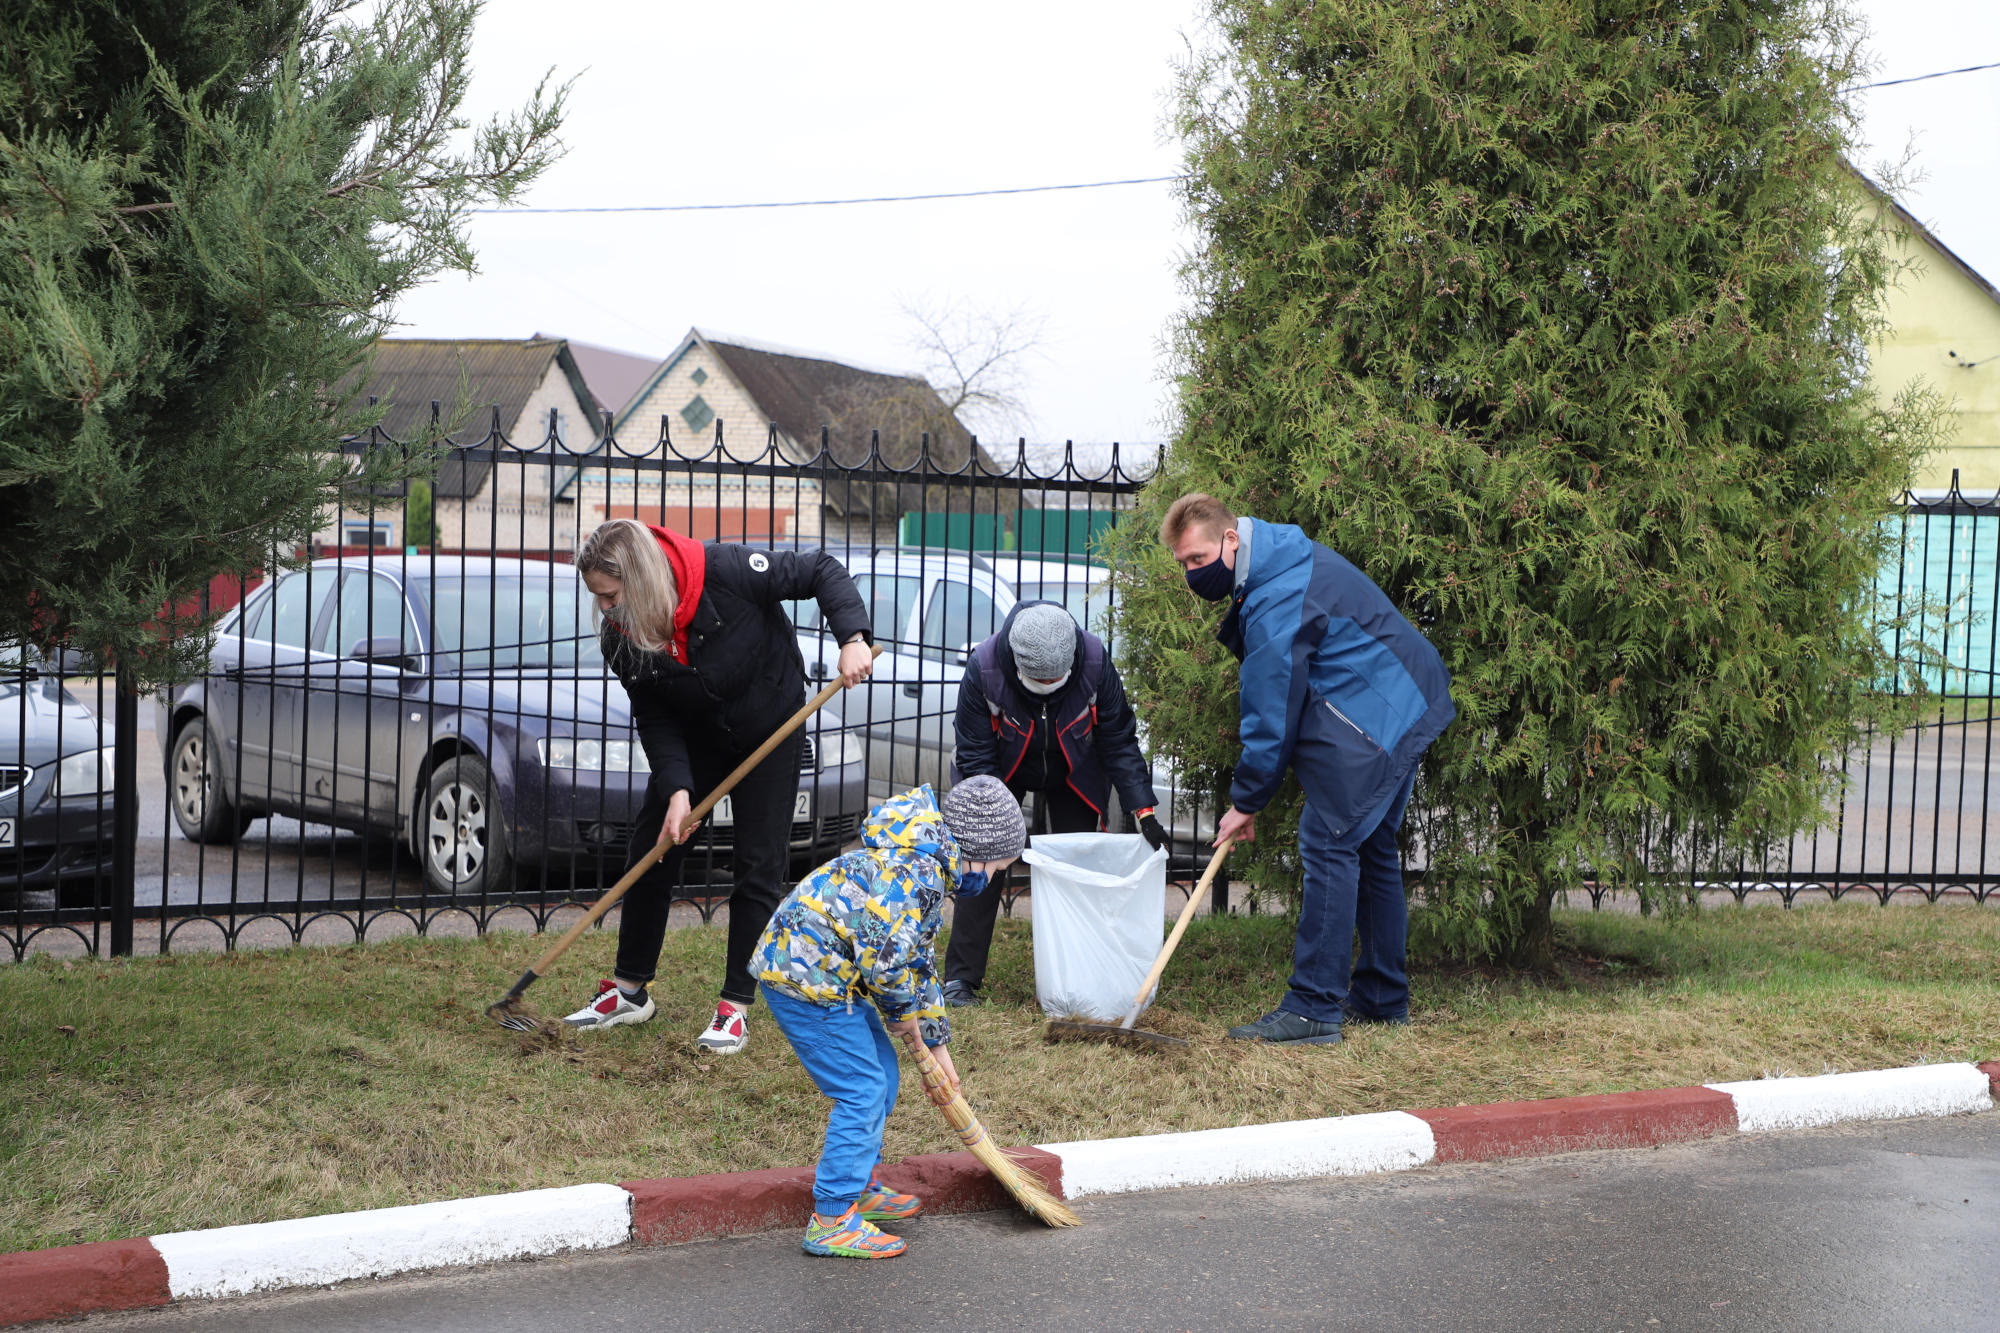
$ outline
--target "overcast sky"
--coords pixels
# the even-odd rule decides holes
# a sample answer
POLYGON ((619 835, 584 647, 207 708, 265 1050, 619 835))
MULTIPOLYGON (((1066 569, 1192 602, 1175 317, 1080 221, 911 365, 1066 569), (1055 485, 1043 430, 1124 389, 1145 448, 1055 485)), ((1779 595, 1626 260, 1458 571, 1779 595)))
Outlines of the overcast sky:
MULTIPOLYGON (((1172 81, 1201 7, 1192 0, 1016 0, 1001 7, 891 1, 698 6, 679 0, 582 0, 570 5, 489 0, 475 42, 474 118, 519 100, 548 66, 579 77, 564 135, 570 151, 525 200, 539 207, 784 201, 1019 187, 1171 175, 1180 165, 1166 122, 1172 81)), ((542 332, 663 357, 691 326, 888 368, 915 367, 906 302, 1042 319, 1041 351, 1025 365, 1031 440, 1157 441, 1167 428, 1164 340, 1180 303, 1175 272, 1188 241, 1168 184, 959 200, 707 213, 480 216, 472 229, 481 275, 440 279, 406 299, 399 313, 409 337, 519 337, 542 332)), ((1862 166, 1912 145, 1925 180, 1902 201, 1976 269, 2000 279, 2000 69, 1863 93, 1869 143, 1862 166)), ((1983 0, 1862 0, 1884 80, 2000 60, 2000 7, 1983 0)))

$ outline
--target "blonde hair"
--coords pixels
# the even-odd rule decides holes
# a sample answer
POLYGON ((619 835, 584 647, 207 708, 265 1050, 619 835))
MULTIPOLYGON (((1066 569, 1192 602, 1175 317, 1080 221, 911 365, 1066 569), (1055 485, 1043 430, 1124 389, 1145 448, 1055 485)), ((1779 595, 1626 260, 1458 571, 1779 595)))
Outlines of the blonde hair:
MULTIPOLYGON (((621 615, 615 618, 628 638, 641 649, 663 652, 671 638, 678 597, 674 573, 656 536, 644 525, 633 519, 620 518, 603 522, 575 552, 574 564, 579 577, 598 571, 622 582, 621 615)), ((596 616, 600 630, 604 616, 600 609, 596 616)))
POLYGON ((1236 525, 1236 516, 1223 502, 1208 494, 1196 492, 1183 495, 1167 509, 1160 526, 1160 541, 1171 549, 1192 528, 1200 529, 1206 535, 1217 538, 1236 525))

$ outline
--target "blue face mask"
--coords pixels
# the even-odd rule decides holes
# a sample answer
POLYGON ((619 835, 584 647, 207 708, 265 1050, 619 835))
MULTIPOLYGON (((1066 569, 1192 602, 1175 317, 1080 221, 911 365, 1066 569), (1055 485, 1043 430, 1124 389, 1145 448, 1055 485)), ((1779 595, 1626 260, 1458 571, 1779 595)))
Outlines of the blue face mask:
POLYGON ((989 887, 989 876, 987 871, 971 871, 960 874, 954 896, 961 899, 975 897, 983 893, 989 887))
POLYGON ((1218 554, 1217 558, 1211 562, 1187 571, 1185 575, 1187 584, 1196 595, 1210 601, 1222 601, 1230 595, 1234 584, 1234 571, 1225 564, 1222 554, 1218 554))

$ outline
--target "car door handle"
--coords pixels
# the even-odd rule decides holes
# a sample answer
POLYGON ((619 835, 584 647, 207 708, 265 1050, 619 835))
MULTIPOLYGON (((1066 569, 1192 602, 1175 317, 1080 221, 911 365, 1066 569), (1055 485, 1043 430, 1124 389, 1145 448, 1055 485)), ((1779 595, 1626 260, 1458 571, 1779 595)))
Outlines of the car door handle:
POLYGON ((902 684, 901 691, 907 698, 921 698, 921 683, 917 681, 907 681, 902 684))

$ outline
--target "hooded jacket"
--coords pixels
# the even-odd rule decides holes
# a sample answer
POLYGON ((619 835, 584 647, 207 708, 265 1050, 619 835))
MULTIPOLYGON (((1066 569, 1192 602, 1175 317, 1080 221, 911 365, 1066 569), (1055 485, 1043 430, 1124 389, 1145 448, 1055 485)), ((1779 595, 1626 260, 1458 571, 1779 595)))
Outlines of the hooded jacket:
POLYGON ((1240 754, 1230 791, 1233 806, 1247 814, 1262 810, 1274 796, 1289 765, 1314 809, 1340 837, 1389 797, 1455 715, 1447 672, 1437 651, 1372 581, 1336 552, 1309 539, 1299 527, 1243 518, 1231 606, 1216 636, 1240 660, 1240 754))
POLYGON ((665 528, 652 528, 675 573, 678 597, 668 651, 643 651, 608 619, 599 633, 604 657, 630 697, 635 725, 655 777, 667 791, 692 790, 694 779, 688 756, 692 744, 737 758, 750 752, 796 710, 805 696, 805 675, 795 629, 780 605, 788 600, 815 599, 837 643, 860 633, 870 640, 868 614, 850 575, 837 559, 821 550, 769 551, 731 544, 697 542, 665 528))
POLYGON ((1022 688, 1009 636, 1016 617, 1029 607, 1056 603, 1029 601, 1015 605, 1001 628, 973 651, 960 686, 955 719, 954 779, 985 774, 999 778, 1017 791, 1046 790, 1065 784, 1095 812, 1102 827, 1110 789, 1115 786, 1126 812, 1153 808, 1158 802, 1136 734, 1136 722, 1120 677, 1099 638, 1079 628, 1068 680, 1056 693, 1037 697, 1022 688))
POLYGON ((871 811, 863 823, 862 848, 839 856, 801 881, 776 909, 748 964, 760 981, 785 994, 817 1005, 850 1005, 857 999, 872 1000, 888 1021, 918 1020, 926 1045, 945 1045, 950 1035, 932 954, 945 896, 957 883, 962 858, 927 784, 888 799, 871 811))

